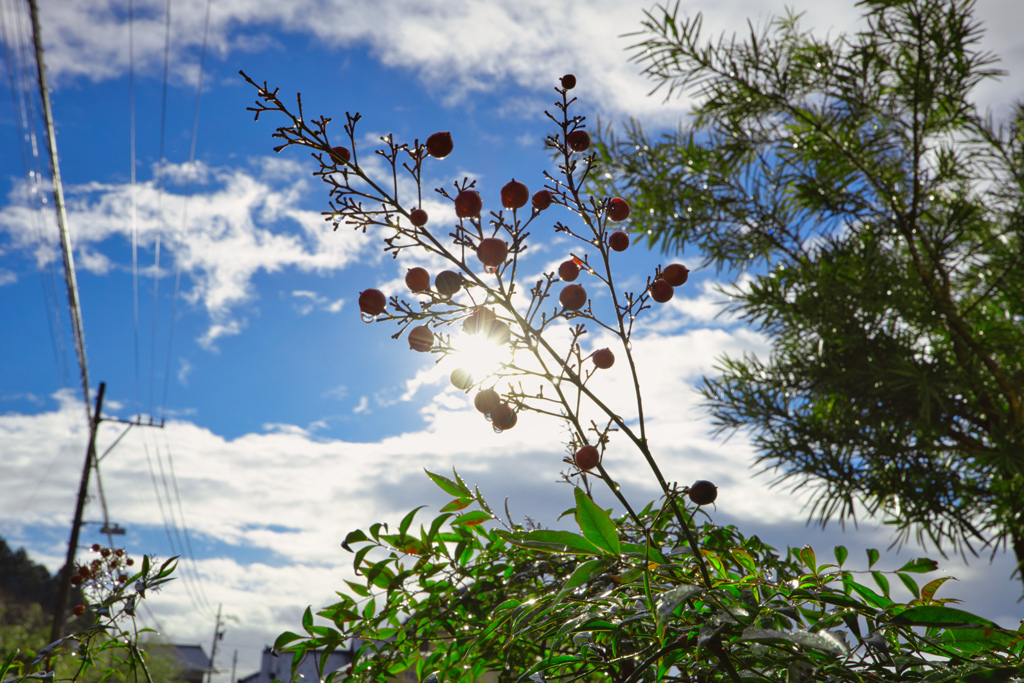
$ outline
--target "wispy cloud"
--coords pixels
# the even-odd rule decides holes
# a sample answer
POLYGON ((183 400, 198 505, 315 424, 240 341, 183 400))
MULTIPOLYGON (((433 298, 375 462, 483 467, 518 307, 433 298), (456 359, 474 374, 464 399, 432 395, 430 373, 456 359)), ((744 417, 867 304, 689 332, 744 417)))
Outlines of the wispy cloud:
MULTIPOLYGON (((321 274, 341 270, 358 261, 370 244, 360 234, 349 230, 332 231, 319 212, 302 207, 309 185, 304 179, 309 170, 292 161, 274 158, 254 160, 248 168, 210 168, 198 163, 194 183, 199 189, 189 198, 172 186, 162 195, 151 180, 136 185, 138 244, 142 250, 152 249, 158 238, 169 258, 160 275, 168 275, 167 268, 181 268, 191 286, 183 292, 186 300, 205 308, 211 323, 199 342, 211 349, 219 338, 240 333, 247 323, 238 310, 258 298, 252 279, 259 273, 273 273, 289 268, 321 274)), ((131 243, 131 185, 95 182, 67 188, 69 220, 74 230, 76 264, 80 269, 103 276, 113 269, 128 270, 131 263, 119 264, 111 259, 108 240, 131 243)), ((33 212, 23 202, 24 191, 15 186, 0 214, 0 230, 8 234, 12 248, 32 252, 38 241, 33 212)), ((343 301, 313 298, 313 304, 333 313, 341 309, 343 301)), ((183 166, 170 165, 167 179, 184 178, 183 166)), ((52 250, 34 252, 44 263, 57 257, 52 250)))

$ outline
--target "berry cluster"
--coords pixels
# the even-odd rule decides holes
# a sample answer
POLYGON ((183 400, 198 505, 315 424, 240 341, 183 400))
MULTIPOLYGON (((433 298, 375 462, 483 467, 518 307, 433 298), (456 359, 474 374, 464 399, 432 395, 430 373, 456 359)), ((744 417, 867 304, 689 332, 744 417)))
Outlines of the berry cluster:
POLYGON ((483 374, 460 367, 451 373, 451 383, 464 392, 474 392, 473 403, 498 433, 515 427, 523 410, 558 416, 570 422, 572 457, 566 459, 577 475, 590 474, 613 484, 601 463, 611 430, 622 432, 638 447, 668 493, 669 489, 643 439, 587 384, 597 371, 611 371, 618 353, 624 354, 639 398, 639 383, 630 350, 634 319, 653 304, 666 303, 688 279, 689 269, 678 263, 658 268, 640 292, 621 292, 614 282, 612 256, 630 248, 630 203, 622 197, 599 198, 587 194, 588 178, 597 156, 583 116, 570 115, 576 78, 571 73, 560 78, 558 116, 547 113, 558 128, 546 141, 560 155, 559 175, 544 173, 543 187, 533 193, 523 181, 512 178, 492 195, 467 178, 435 191, 451 204, 457 222, 452 226, 436 226, 422 205, 423 168, 429 161, 446 159, 457 150, 451 131, 434 132, 422 143, 402 144, 387 135, 374 153, 390 164, 394 179, 402 170, 410 175, 417 189, 415 201, 402 201, 395 180, 378 181, 358 161, 355 128, 360 116, 347 114, 346 132, 352 149, 329 143, 326 117, 307 123, 300 108, 296 116, 265 86, 256 86, 262 101, 250 109, 258 115, 269 110, 286 114, 295 125, 278 128, 275 136, 286 141, 277 150, 296 144, 311 147, 322 168, 317 173, 331 188, 331 206, 324 216, 338 228, 342 223, 363 231, 373 227, 383 230, 386 251, 395 256, 405 249, 421 249, 447 261, 449 268, 433 273, 420 266, 409 268, 404 278, 409 293, 389 296, 377 288, 360 291, 357 303, 363 320, 396 322, 413 351, 458 357, 460 338, 482 338, 491 342, 505 360, 483 374), (581 248, 530 288, 526 310, 513 297, 519 289, 519 261, 527 247, 528 230, 545 220, 551 207, 562 207, 579 220, 567 225, 554 216, 553 230, 578 240, 581 248), (581 342, 589 327, 617 335, 622 349, 598 348, 585 355, 581 342), (548 330, 561 321, 572 334, 568 353, 554 348, 548 330), (583 404, 603 415, 604 425, 580 415, 583 404), (499 209, 488 214, 483 209, 492 200, 499 209), (587 288, 603 294, 594 302, 587 288), (524 386, 537 379, 536 390, 524 386))
MULTIPOLYGON (((99 555, 87 563, 79 565, 70 580, 71 585, 85 588, 98 593, 108 592, 117 586, 125 584, 130 578, 128 567, 134 566, 134 560, 126 554, 124 549, 107 548, 95 543, 91 548, 92 552, 99 555)), ((72 609, 75 616, 81 616, 86 610, 86 605, 79 604, 72 609)))

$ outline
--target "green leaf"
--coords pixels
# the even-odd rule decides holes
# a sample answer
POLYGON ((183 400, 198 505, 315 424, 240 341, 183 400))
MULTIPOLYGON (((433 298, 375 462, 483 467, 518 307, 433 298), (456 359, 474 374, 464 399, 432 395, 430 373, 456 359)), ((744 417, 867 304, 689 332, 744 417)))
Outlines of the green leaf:
POLYGON ((427 506, 421 505, 410 511, 402 520, 399 526, 399 533, 403 535, 406 533, 418 511, 427 506))
POLYGON ((469 526, 479 524, 491 520, 492 516, 482 510, 476 510, 457 516, 452 522, 453 525, 464 525, 469 526))
POLYGON ((913 596, 917 599, 921 598, 919 588, 913 578, 908 575, 901 572, 897 572, 897 575, 913 596))
POLYGON ((932 572, 938 568, 938 563, 932 559, 926 558, 917 558, 907 563, 897 571, 901 572, 922 573, 932 572))
POLYGON ((368 597, 371 593, 366 587, 356 583, 346 580, 345 583, 349 586, 352 591, 361 597, 368 597))
POLYGON ((452 512, 464 509, 473 502, 473 498, 456 498, 441 508, 441 512, 452 512))
POLYGON ((427 470, 424 470, 429 477, 443 490, 447 493, 457 498, 472 497, 472 495, 468 488, 453 481, 441 475, 435 474, 427 470))
POLYGON ((620 545, 618 533, 618 529, 606 511, 601 508, 589 498, 581 488, 574 489, 576 500, 576 519, 584 537, 606 553, 616 556, 620 556, 620 545))
POLYGON ((842 565, 845 561, 848 556, 848 552, 846 548, 842 545, 834 547, 834 554, 838 565, 842 565))
POLYGON ((576 568, 556 595, 551 606, 553 608, 570 592, 574 589, 590 580, 595 575, 605 569, 605 561, 600 559, 595 559, 584 562, 576 568))
POLYGON ((600 549, 584 537, 568 531, 544 530, 536 530, 524 533, 511 534, 502 530, 495 530, 496 535, 517 546, 546 552, 599 555, 603 553, 600 549))
POLYGON ((875 549, 867 549, 867 553, 869 564, 869 569, 874 566, 877 561, 879 557, 879 552, 875 549))
POLYGON ((921 589, 921 599, 930 601, 934 598, 934 594, 942 584, 951 579, 955 580, 953 577, 948 576, 944 577, 941 577, 930 582, 921 589))
POLYGON ((853 580, 851 576, 847 574, 843 578, 844 586, 857 593, 869 604, 880 608, 885 609, 893 605, 893 601, 876 593, 871 589, 853 580))
POLYGON ((888 580, 881 572, 873 571, 872 576, 876 583, 882 591, 883 594, 888 598, 890 589, 888 580))
POLYGON ((949 628, 965 628, 981 626, 996 629, 1000 628, 995 624, 984 618, 962 610, 943 606, 928 605, 924 606, 913 607, 902 612, 890 621, 894 624, 920 626, 933 626, 949 628))
POLYGON ((279 650, 291 643, 304 637, 291 631, 286 631, 277 637, 272 648, 275 650, 279 650))
POLYGON ((815 553, 812 547, 804 545, 799 552, 800 559, 804 564, 812 573, 816 573, 817 569, 815 553))

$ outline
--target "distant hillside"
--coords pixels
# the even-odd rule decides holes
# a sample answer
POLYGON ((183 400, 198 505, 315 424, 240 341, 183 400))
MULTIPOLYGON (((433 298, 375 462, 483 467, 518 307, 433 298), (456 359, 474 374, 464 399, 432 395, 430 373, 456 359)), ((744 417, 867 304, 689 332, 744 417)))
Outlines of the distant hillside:
POLYGON ((26 606, 36 603, 48 611, 52 608, 56 593, 57 582, 56 577, 50 575, 46 567, 31 560, 24 548, 12 551, 4 539, 0 539, 0 595, 5 602, 26 606))

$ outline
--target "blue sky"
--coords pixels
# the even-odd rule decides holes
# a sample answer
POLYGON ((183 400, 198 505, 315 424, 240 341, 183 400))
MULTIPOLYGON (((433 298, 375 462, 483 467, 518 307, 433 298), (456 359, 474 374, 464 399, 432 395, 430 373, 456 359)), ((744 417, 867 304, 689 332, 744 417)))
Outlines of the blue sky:
MULTIPOLYGON (((372 234, 330 230, 320 214, 328 200, 309 157, 297 149, 273 154, 275 119, 246 112, 256 95, 237 70, 280 89, 286 101, 301 91, 308 115, 332 115, 337 136, 346 111, 359 112, 362 149, 387 132, 405 141, 450 129, 456 152, 427 168, 429 186, 447 186, 464 175, 478 179, 486 202, 496 206, 499 187, 514 176, 536 190, 551 162, 543 144, 558 76, 575 72, 580 110, 593 124, 637 117, 651 128, 673 126, 687 102, 653 99, 626 51, 647 2, 360 2, 213 0, 194 165, 188 168, 206 1, 173 2, 163 167, 159 161, 166 2, 136 1, 132 60, 126 0, 42 1, 43 33, 78 275, 92 387, 107 382, 105 415, 127 419, 138 414, 169 420, 163 429, 133 428, 100 465, 110 518, 129 530, 123 541, 131 552, 165 556, 190 548, 189 575, 151 601, 151 619, 170 640, 208 644, 218 603, 234 617, 220 653, 238 650, 240 676, 258 665, 258 653, 282 630, 296 627, 305 606, 326 604, 349 568, 339 540, 354 527, 398 517, 416 504, 442 502, 421 470, 458 470, 497 502, 509 496, 513 512, 551 521, 567 505, 568 487, 556 484, 564 449, 560 426, 526 415, 515 430, 496 436, 446 380, 449 369, 389 338, 394 328, 361 323, 355 299, 368 286, 399 294, 408 259, 392 260, 372 234), (134 80, 136 181, 132 187, 130 81, 134 80), (172 512, 190 530, 187 542, 164 530, 172 512), (173 464, 178 493, 162 484, 173 464), (137 235, 137 279, 133 267, 132 234, 137 235)), ((19 144, 19 97, 2 78, 0 233, 0 482, 0 536, 56 569, 62 561, 86 439, 83 406, 51 211, 32 211, 28 171, 47 162, 19 144)), ((757 333, 715 315, 714 272, 697 271, 671 303, 652 312, 637 346, 654 439, 671 480, 713 479, 722 489, 717 518, 777 544, 886 548, 890 538, 872 524, 824 533, 804 526, 803 501, 768 487, 766 477, 751 478, 752 451, 741 435, 725 443, 711 438, 693 388, 720 353, 766 350, 757 333)), ((1024 89, 1024 44, 1017 34, 1024 12, 1013 0, 985 0, 978 12, 990 29, 985 46, 1000 54, 1010 77, 979 89, 978 100, 999 115, 1024 89)), ((948 570, 963 580, 950 592, 1008 627, 1021 618, 1007 558, 950 563, 948 570)), ((708 32, 743 30, 782 4, 684 2, 684 11, 705 11, 708 32)), ((665 257, 635 246, 616 258, 623 283, 636 285, 658 264, 680 259, 695 269, 699 255, 665 257)), ((808 27, 835 32, 855 27, 857 12, 844 2, 806 4, 808 27)), ((527 264, 537 273, 552 269, 567 253, 565 239, 537 229, 527 264)), ((6 48, 24 50, 26 8, 13 0, 2 0, 6 48)), ((640 499, 655 495, 628 452, 609 452, 626 488, 640 499)), ((104 451, 125 428, 106 422, 98 446, 104 451)), ((626 378, 609 372, 600 388, 617 396, 626 378)), ((85 518, 103 517, 95 489, 85 518)), ((86 525, 84 544, 101 540, 94 525, 86 525)), ((4 63, 16 74, 30 64, 16 58, 4 63)))

